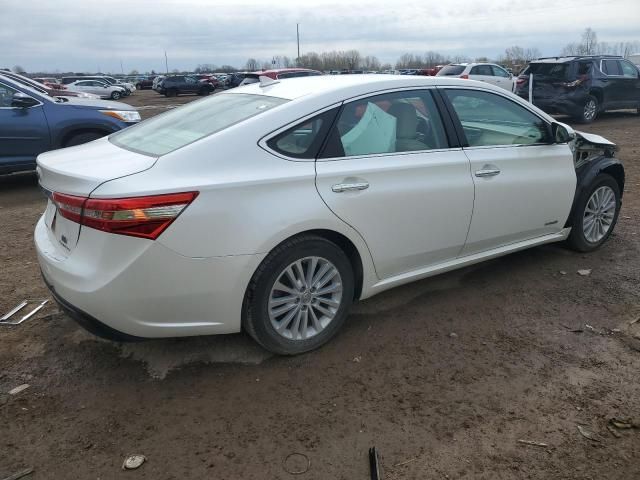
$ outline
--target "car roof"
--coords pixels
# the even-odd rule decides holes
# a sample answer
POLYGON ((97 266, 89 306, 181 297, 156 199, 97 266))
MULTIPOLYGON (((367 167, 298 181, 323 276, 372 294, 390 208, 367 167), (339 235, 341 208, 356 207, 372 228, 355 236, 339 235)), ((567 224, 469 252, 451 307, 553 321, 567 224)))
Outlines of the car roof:
POLYGON ((576 56, 568 56, 548 57, 544 57, 533 60, 529 63, 562 63, 569 62, 577 60, 589 60, 612 59, 624 59, 620 56, 610 55, 584 55, 582 56, 578 55, 576 56))
POLYGON ((359 75, 326 75, 299 77, 271 82, 264 86, 258 82, 233 89, 227 93, 238 93, 266 95, 292 100, 304 97, 312 97, 321 98, 326 105, 342 101, 346 99, 389 89, 411 87, 420 88, 432 86, 443 86, 447 85, 460 86, 467 86, 472 85, 499 91, 504 90, 485 83, 455 78, 419 76, 396 76, 372 74, 363 74, 359 75))

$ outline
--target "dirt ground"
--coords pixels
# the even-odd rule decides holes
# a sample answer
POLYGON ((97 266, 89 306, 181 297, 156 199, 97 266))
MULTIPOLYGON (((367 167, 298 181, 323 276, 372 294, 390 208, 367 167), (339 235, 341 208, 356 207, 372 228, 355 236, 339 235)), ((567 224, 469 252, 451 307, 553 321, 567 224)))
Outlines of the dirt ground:
MULTIPOLYGON (((369 479, 367 448, 377 446, 385 479, 640 479, 640 429, 608 431, 610 417, 640 419, 640 321, 640 278, 640 117, 631 113, 609 113, 583 129, 600 134, 619 144, 628 175, 623 208, 615 234, 600 251, 584 256, 555 245, 536 248, 396 289, 357 304, 342 333, 321 350, 293 358, 271 357, 243 335, 151 341, 124 345, 94 339, 51 305, 34 319, 15 327, 0 327, 0 480, 30 466, 32 479, 369 479), (131 453, 145 454, 147 462, 135 471, 121 471, 122 460, 131 453), (7 392, 25 382, 30 388, 12 396, 7 392), (525 445, 517 440, 541 442, 548 446, 525 445), (589 276, 577 275, 579 269, 591 269, 589 276)), ((33 251, 32 230, 45 204, 33 174, 0 177, 0 315, 24 299, 48 298, 33 251)), ((147 116, 196 97, 165 99, 147 90, 127 99, 147 116)))

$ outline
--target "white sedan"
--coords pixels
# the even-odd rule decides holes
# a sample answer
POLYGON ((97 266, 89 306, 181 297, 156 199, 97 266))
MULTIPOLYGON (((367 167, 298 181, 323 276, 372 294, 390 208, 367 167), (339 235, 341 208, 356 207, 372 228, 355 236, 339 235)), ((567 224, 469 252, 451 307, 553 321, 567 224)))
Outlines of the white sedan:
POLYGON ((104 99, 118 100, 124 96, 126 92, 124 87, 115 85, 111 85, 105 81, 95 80, 81 80, 70 83, 66 86, 68 90, 76 92, 96 95, 104 99))
POLYGON ((196 101, 89 144, 39 155, 37 173, 50 202, 35 230, 35 241, 44 279, 59 303, 77 320, 95 334, 118 339, 218 334, 246 331, 265 348, 281 354, 297 354, 318 347, 335 335, 346 320, 351 303, 405 283, 537 245, 564 241, 580 252, 595 250, 610 236, 619 214, 625 171, 615 156, 615 145, 596 135, 579 134, 513 94, 485 83, 442 77, 368 75, 315 76, 278 81, 262 78, 260 82, 196 101))

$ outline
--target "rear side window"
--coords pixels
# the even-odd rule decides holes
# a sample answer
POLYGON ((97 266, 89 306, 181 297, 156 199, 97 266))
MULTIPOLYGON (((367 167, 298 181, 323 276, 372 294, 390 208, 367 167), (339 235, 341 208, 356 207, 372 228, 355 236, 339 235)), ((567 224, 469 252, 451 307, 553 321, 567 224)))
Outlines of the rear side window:
POLYGON ((494 76, 491 67, 488 65, 477 65, 472 68, 470 72, 471 75, 494 76))
POLYGON ((608 75, 617 76, 621 76, 622 72, 618 60, 603 60, 603 72, 608 75))
POLYGON ((493 73, 494 76, 497 76, 507 78, 509 77, 509 73, 505 70, 497 66, 493 65, 494 66, 491 66, 493 73))
POLYGON ((445 65, 437 74, 437 76, 454 76, 462 74, 466 67, 463 65, 445 65))
POLYGON ((464 90, 446 89, 445 91, 462 125, 465 135, 470 146, 519 145, 525 145, 549 142, 549 134, 546 122, 515 102, 497 94, 473 90, 464 90))
POLYGON ((303 122, 281 133, 267 142, 268 146, 275 151, 289 157, 304 159, 312 159, 316 158, 328 131, 334 120, 339 108, 335 108, 303 122))
POLYGON ((258 95, 222 93, 200 101, 190 103, 109 136, 110 141, 118 146, 144 154, 155 156, 163 155, 252 117, 258 115, 289 101, 281 98, 258 95))
POLYGON ((387 154, 447 148, 448 144, 439 114, 430 92, 425 90, 388 93, 354 101, 343 106, 328 140, 326 149, 322 154, 323 158, 359 156, 364 155, 387 154))

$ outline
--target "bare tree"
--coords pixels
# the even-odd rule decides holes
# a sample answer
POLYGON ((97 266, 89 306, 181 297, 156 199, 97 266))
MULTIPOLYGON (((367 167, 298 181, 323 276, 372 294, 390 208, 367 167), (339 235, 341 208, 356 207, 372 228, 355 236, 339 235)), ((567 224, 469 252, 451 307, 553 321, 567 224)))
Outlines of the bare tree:
POLYGON ((18 74, 22 74, 26 73, 26 70, 21 66, 17 65, 13 67, 13 72, 18 74))
POLYGON ((254 58, 249 58, 246 63, 245 66, 246 70, 250 71, 254 71, 259 69, 259 65, 258 61, 254 58))
POLYGON ((589 27, 583 32, 580 47, 581 45, 581 54, 586 55, 592 55, 596 53, 597 47, 597 36, 595 31, 589 27))

